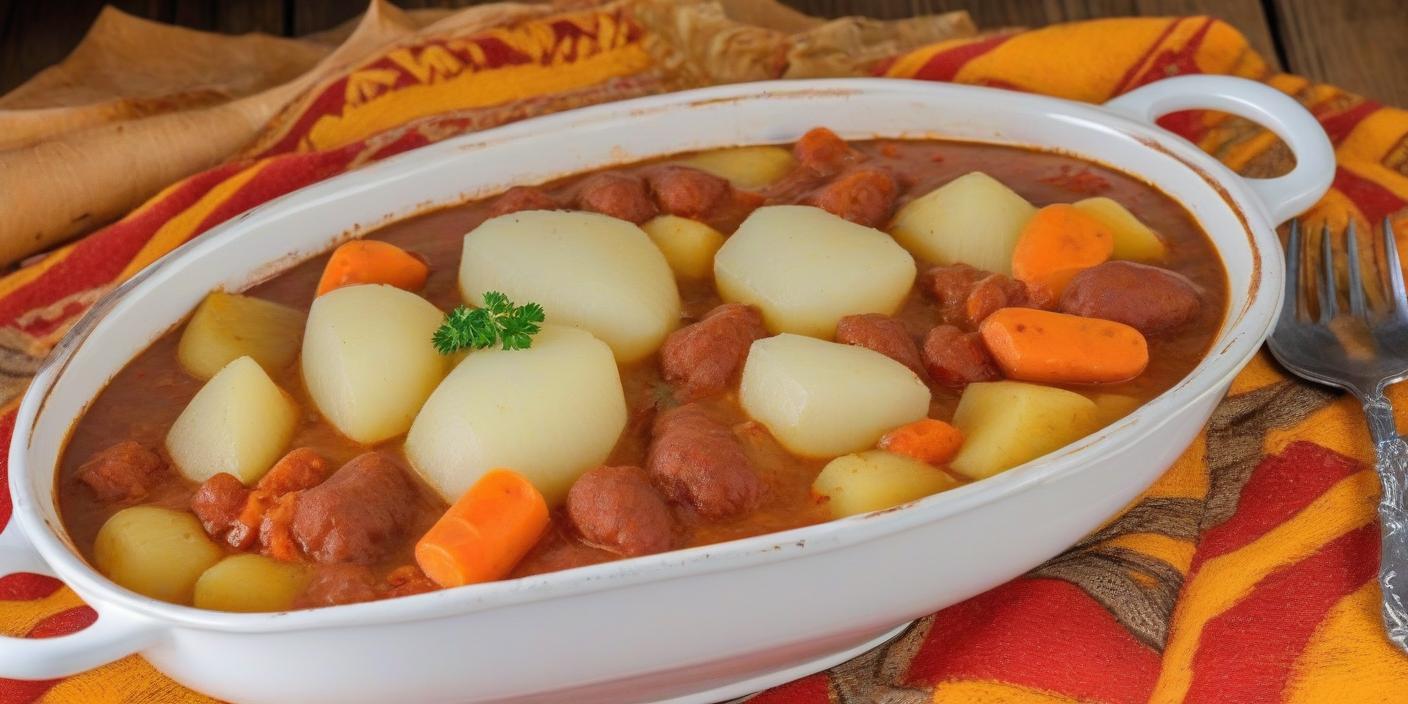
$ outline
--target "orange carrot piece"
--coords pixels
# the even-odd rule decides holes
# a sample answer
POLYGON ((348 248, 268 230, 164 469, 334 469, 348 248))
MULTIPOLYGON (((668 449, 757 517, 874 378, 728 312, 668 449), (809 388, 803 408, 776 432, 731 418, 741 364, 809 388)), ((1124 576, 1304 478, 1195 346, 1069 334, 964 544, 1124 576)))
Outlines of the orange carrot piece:
POLYGON ((1012 277, 1034 286, 1044 288, 1058 299, 1068 283, 1079 271, 1105 262, 1113 253, 1114 242, 1113 233, 1100 221, 1069 204, 1057 204, 1044 207, 1037 211, 1022 229, 1012 255, 1012 277))
POLYGON ((964 440, 961 431, 952 425, 943 421, 926 418, 897 428, 884 435, 877 444, 880 449, 914 458, 932 465, 946 465, 958 452, 964 440))
POLYGON ((461 497, 447 511, 416 544, 414 554, 420 569, 435 583, 445 588, 495 580, 506 576, 538 540, 548 525, 549 517, 544 497, 525 477, 508 469, 495 469, 485 474, 461 497))
POLYGON ((1034 382, 1083 384, 1121 382, 1137 377, 1145 368, 1149 360, 1146 340, 1138 330, 1123 323, 1027 308, 1003 308, 989 316, 980 326, 981 338, 1006 377, 1013 379, 1034 382))
POLYGON ((352 240, 338 247, 330 257, 317 288, 318 296, 340 287, 362 284, 386 284, 410 291, 417 291, 424 285, 429 273, 428 266, 422 259, 392 244, 373 240, 352 240))

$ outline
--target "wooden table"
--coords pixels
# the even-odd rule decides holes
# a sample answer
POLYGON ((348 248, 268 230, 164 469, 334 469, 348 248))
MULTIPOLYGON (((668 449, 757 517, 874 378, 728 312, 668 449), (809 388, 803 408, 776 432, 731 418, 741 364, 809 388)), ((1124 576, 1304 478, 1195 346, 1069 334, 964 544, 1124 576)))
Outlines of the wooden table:
MULTIPOLYGON (((1216 15, 1240 29, 1266 58, 1286 70, 1335 84, 1386 103, 1408 106, 1408 0, 785 0, 805 12, 823 16, 862 14, 885 19, 966 8, 981 27, 1036 26, 1062 21, 1114 15, 1216 15)), ((109 0, 124 11, 157 20, 208 30, 235 33, 257 31, 292 36, 328 28, 364 10, 365 0, 109 0)), ((77 43, 105 0, 0 0, 0 94, 61 58, 77 43)), ((475 0, 393 0, 404 7, 472 5, 475 0)))

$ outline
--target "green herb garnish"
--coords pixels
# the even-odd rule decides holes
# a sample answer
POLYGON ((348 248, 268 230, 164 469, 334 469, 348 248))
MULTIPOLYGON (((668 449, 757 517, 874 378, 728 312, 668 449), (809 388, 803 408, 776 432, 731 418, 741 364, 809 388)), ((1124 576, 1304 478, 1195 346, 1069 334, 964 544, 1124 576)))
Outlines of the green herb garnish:
POLYGON ((545 312, 539 304, 531 302, 517 307, 501 292, 491 291, 484 294, 485 305, 481 308, 471 308, 461 305, 446 315, 442 324, 433 335, 433 344, 442 355, 450 355, 464 349, 486 349, 499 342, 504 350, 528 349, 531 345, 532 336, 540 331, 540 325, 545 319, 545 312))

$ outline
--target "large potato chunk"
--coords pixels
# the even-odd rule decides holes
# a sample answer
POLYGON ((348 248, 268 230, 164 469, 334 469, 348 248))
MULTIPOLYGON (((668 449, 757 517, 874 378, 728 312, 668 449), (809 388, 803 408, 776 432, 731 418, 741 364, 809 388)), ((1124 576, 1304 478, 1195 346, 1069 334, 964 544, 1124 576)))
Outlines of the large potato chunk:
POLYGON ((1118 202, 1106 197, 1093 197, 1074 203, 1074 207, 1098 220, 1110 230, 1114 239, 1114 250, 1111 256, 1115 259, 1157 263, 1165 258, 1166 246, 1157 234, 1118 202))
POLYGON ((665 214, 646 222, 641 227, 664 255, 671 268, 678 277, 685 279, 706 279, 712 275, 715 254, 725 241, 724 236, 708 225, 696 220, 665 214))
POLYGON ((507 467, 527 477, 544 496, 550 506, 560 503, 573 481, 584 472, 604 462, 625 426, 626 406, 619 373, 609 347, 583 330, 546 324, 527 350, 492 349, 473 352, 449 374, 428 400, 409 431, 405 453, 415 468, 446 501, 454 502, 488 470, 507 467))
POLYGON ((830 339, 840 318, 854 314, 895 312, 911 289, 916 275, 915 260, 883 232, 852 223, 818 208, 807 206, 771 206, 755 210, 717 252, 714 265, 716 284, 724 300, 758 305, 771 332, 788 332, 830 339))
POLYGON ((180 472, 190 480, 200 482, 220 472, 233 474, 246 485, 252 485, 278 460, 294 433, 300 412, 291 398, 271 380, 266 372, 251 357, 242 357, 229 363, 198 391, 169 430, 165 442, 167 450, 180 472))
POLYGON ((879 450, 874 450, 861 453, 846 455, 833 460, 825 466, 812 485, 813 492, 827 498, 827 505, 833 517, 837 518, 886 509, 955 487, 959 482, 940 469, 915 459, 879 450))
POLYGON ((950 465, 953 470, 973 480, 988 477, 1056 450, 1097 429, 1101 425, 1096 404, 1080 394, 1057 388, 1011 381, 970 384, 966 387, 954 415, 954 424, 965 434, 965 443, 950 465))
POLYGON ((896 240, 917 257, 936 264, 965 263, 980 269, 1010 275, 1012 252, 1023 227, 1037 209, 1002 183, 982 172, 970 172, 906 204, 895 217, 893 231, 896 240))
POLYGON ((482 306, 484 292, 500 291, 519 304, 535 302, 545 307, 548 322, 582 328, 609 345, 619 362, 628 363, 651 355, 680 320, 681 304, 675 280, 665 257, 640 228, 630 222, 594 213, 555 211, 524 211, 489 219, 466 236, 459 276, 460 293, 471 303, 482 306))
POLYGON ((777 146, 749 146, 713 150, 699 153, 683 159, 681 163, 729 180, 735 187, 747 189, 761 188, 775 182, 794 168, 796 162, 790 150, 777 146))
POLYGON ((406 432, 422 404, 446 373, 447 361, 433 348, 432 337, 444 318, 440 310, 417 295, 388 285, 362 285, 336 289, 316 298, 310 310, 301 359, 303 377, 310 396, 326 419, 346 436, 361 443, 373 444, 406 432))
POLYGON ((209 379, 235 358, 250 356, 271 374, 277 374, 291 365, 298 353, 305 317, 301 311, 269 301, 235 294, 215 292, 207 296, 187 324, 178 345, 178 359, 187 372, 198 379, 209 379))
POLYGON ((236 612, 272 612, 289 610, 307 585, 310 576, 306 567, 300 564, 283 562, 256 554, 243 554, 227 557, 205 571, 196 582, 194 588, 194 607, 205 609, 236 612))
POLYGON ((766 426, 785 448, 796 454, 813 457, 831 457, 872 448, 880 437, 890 429, 926 417, 931 393, 924 383, 906 366, 870 349, 784 333, 752 343, 740 384, 740 401, 746 413, 766 426))
POLYGON ((120 511, 107 520, 98 532, 94 546, 94 560, 99 571, 119 585, 146 596, 177 604, 191 604, 194 587, 199 577, 223 556, 221 549, 208 538, 198 520, 189 513, 150 506, 138 506, 120 511))

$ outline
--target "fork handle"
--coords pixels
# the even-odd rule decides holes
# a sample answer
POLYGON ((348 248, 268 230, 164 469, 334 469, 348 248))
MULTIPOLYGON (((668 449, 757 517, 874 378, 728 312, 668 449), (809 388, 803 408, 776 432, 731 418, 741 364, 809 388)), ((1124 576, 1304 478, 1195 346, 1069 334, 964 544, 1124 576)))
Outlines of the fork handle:
POLYGON ((1382 616, 1389 639, 1403 650, 1408 651, 1408 492, 1408 444, 1397 432, 1392 406, 1380 392, 1365 400, 1364 408, 1377 456, 1376 468, 1381 484, 1381 498, 1378 509, 1381 527, 1381 554, 1379 578, 1382 591, 1382 616))

